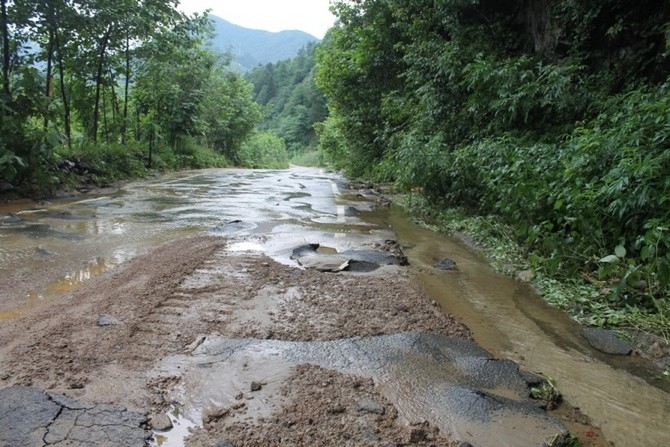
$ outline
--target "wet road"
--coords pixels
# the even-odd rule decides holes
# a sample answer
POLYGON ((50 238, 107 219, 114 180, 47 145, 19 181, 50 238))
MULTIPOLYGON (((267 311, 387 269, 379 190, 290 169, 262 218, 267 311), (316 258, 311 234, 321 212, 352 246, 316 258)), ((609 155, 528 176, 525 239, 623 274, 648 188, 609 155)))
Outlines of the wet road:
POLYGON ((403 216, 371 211, 370 203, 360 204, 355 197, 339 197, 339 177, 316 170, 296 168, 286 171, 209 170, 174 174, 142 182, 131 183, 110 194, 34 204, 22 203, 0 208, 0 278, 17 278, 16 287, 0 290, 0 320, 16 317, 54 296, 71 290, 92 276, 103 272, 165 241, 203 231, 239 237, 239 250, 261 249, 281 262, 295 264, 289 259, 292 249, 301 243, 320 242, 339 251, 355 248, 361 240, 372 235, 394 237, 388 226, 397 231, 400 241, 414 247, 406 251, 412 263, 424 269, 422 279, 425 290, 471 329, 478 343, 498 356, 515 360, 526 368, 552 376, 571 404, 581 408, 616 446, 641 446, 670 445, 670 394, 627 372, 637 367, 596 354, 576 333, 578 329, 574 323, 536 299, 531 289, 492 272, 484 259, 459 242, 415 227, 403 216), (434 272, 430 264, 444 255, 456 260, 460 270, 455 273, 434 272), (347 215, 347 208, 354 205, 364 212, 361 216, 347 215))

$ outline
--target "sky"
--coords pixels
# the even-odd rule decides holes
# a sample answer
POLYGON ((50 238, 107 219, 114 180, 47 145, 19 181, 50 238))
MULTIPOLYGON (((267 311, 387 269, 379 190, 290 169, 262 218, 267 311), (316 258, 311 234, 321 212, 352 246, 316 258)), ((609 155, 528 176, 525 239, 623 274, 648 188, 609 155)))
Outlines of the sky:
POLYGON ((329 0, 227 0, 181 0, 180 9, 186 13, 201 12, 207 9, 211 9, 211 13, 237 25, 248 28, 265 30, 275 32, 285 30, 301 30, 321 39, 329 28, 334 24, 335 18, 329 11, 329 0))

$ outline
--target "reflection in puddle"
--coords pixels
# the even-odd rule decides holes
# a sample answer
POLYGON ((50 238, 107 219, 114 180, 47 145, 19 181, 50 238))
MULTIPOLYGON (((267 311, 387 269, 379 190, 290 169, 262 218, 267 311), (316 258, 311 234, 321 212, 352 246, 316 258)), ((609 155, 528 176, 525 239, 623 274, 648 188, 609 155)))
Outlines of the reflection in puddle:
POLYGON ((32 292, 27 295, 25 303, 19 308, 6 312, 0 312, 0 321, 17 318, 29 312, 37 307, 48 298, 53 297, 77 290, 84 282, 117 266, 131 257, 132 254, 119 250, 110 258, 97 257, 93 259, 82 269, 67 274, 63 277, 47 284, 43 289, 38 292, 32 292))
POLYGON ((227 249, 227 251, 232 252, 264 252, 264 247, 258 243, 250 242, 240 242, 236 243, 230 245, 227 249))

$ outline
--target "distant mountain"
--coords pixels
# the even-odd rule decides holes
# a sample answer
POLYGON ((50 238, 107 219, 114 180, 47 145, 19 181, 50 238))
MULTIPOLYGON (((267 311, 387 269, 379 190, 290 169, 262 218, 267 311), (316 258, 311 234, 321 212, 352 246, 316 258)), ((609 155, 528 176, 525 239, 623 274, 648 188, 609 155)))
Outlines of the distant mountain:
POLYGON ((278 61, 295 57, 300 49, 310 42, 319 42, 317 38, 307 33, 300 31, 290 31, 272 32, 245 28, 231 23, 219 17, 210 15, 210 19, 214 22, 216 34, 212 42, 213 48, 220 51, 229 52, 233 55, 233 65, 242 72, 246 72, 261 64, 273 63, 278 61))

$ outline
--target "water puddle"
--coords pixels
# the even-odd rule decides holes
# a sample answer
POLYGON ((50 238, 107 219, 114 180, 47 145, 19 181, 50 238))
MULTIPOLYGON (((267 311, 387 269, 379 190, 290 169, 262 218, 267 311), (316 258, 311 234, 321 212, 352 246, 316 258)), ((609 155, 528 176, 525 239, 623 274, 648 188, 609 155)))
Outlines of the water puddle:
POLYGON ((167 414, 172 424, 172 428, 164 431, 154 430, 153 437, 150 441, 150 446, 155 447, 183 447, 185 438, 190 434, 190 430, 200 426, 183 416, 178 406, 172 406, 170 410, 167 414))

